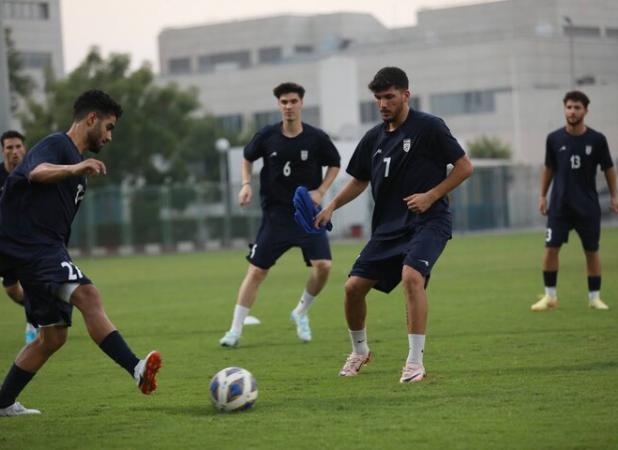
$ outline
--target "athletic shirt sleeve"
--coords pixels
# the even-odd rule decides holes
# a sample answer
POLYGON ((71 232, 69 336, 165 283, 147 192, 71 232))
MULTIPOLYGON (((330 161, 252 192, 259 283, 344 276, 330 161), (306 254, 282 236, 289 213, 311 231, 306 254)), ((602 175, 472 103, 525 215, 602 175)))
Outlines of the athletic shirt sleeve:
POLYGON ((375 134, 369 131, 361 140, 357 146, 349 162, 346 170, 348 174, 357 179, 363 181, 371 181, 371 153, 375 138, 375 134))
POLYGON ((465 152, 454 137, 445 122, 442 119, 438 118, 434 123, 434 142, 436 146, 441 152, 447 163, 453 164, 463 156, 465 155, 465 152))
POLYGON ((606 137, 602 133, 600 137, 599 160, 599 163, 602 170, 605 171, 610 168, 614 166, 613 160, 612 160, 607 141, 606 137))
POLYGON ((22 170, 27 179, 32 171, 41 164, 46 163, 59 165, 67 162, 66 152, 67 148, 63 143, 61 139, 49 139, 46 145, 32 150, 23 161, 24 166, 22 170))
POLYGON ((547 168, 554 169, 556 168, 556 162, 555 155, 553 151, 551 136, 551 135, 552 134, 548 135, 546 140, 545 161, 545 165, 547 168))
POLYGON ((322 166, 333 167, 340 167, 341 162, 339 153, 336 148, 329 136, 325 133, 320 133, 320 145, 319 149, 320 159, 320 163, 322 166))
POLYGON ((243 153, 245 159, 251 162, 253 162, 260 158, 264 156, 263 144, 264 140, 264 133, 262 129, 255 134, 251 140, 245 147, 243 153))

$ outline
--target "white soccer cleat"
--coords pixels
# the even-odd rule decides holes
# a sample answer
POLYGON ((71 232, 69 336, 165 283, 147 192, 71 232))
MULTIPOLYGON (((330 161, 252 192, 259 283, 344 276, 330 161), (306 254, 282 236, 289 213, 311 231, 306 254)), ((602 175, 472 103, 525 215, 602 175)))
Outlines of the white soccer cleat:
POLYGON ((553 309, 557 307, 559 303, 557 297, 551 297, 548 295, 544 295, 535 303, 531 307, 531 311, 537 312, 549 310, 553 309))
POLYGON ((157 351, 151 351, 145 358, 139 361, 134 370, 134 376, 137 382, 138 387, 142 393, 149 395, 157 389, 156 376, 162 365, 161 354, 157 351))
POLYGON ((27 415, 42 414, 39 410, 35 409, 31 409, 25 408, 20 402, 16 402, 11 405, 5 408, 0 408, 0 416, 6 416, 4 417, 15 416, 27 415))
POLYGON ((344 365, 340 371, 339 376, 349 377, 358 375, 358 373, 362 367, 370 362, 373 358, 373 355, 370 351, 367 355, 362 354, 352 353, 348 356, 344 365))
POLYGON ((599 310, 609 310, 609 306, 603 302, 600 298, 595 298, 597 299, 591 300, 589 302, 589 308, 599 310))
POLYGON ((232 330, 228 330, 225 334, 219 341, 220 345, 224 347, 234 347, 238 345, 240 338, 240 333, 238 333, 232 330))
POLYGON ((399 381, 400 383, 404 384, 422 381, 426 375, 425 369, 423 365, 415 363, 408 363, 403 367, 401 377, 399 381))
POLYGON ((300 340, 304 342, 310 342, 312 339, 312 335, 311 330, 309 324, 309 318, 307 313, 301 314, 296 314, 293 310, 291 314, 291 319, 296 325, 296 329, 297 335, 300 340))

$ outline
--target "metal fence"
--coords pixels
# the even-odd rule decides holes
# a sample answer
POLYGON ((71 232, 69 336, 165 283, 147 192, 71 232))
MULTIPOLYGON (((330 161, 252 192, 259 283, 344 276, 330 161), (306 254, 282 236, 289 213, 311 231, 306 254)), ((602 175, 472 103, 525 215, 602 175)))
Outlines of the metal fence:
MULTIPOLYGON (((197 184, 136 187, 115 186, 89 189, 74 225, 70 245, 74 250, 92 254, 121 253, 156 253, 166 251, 190 251, 233 246, 244 246, 255 237, 261 218, 259 203, 259 187, 254 184, 254 198, 248 209, 237 206, 236 195, 240 186, 215 183, 199 183, 197 184)), ((451 194, 451 204, 454 215, 454 227, 457 232, 543 226, 544 220, 536 211, 540 168, 525 166, 500 165, 476 166, 473 176, 451 194)), ((368 190, 360 197, 336 212, 334 219, 335 229, 330 235, 332 239, 367 238, 370 231, 372 202, 368 190)), ((347 180, 343 177, 337 180, 329 192, 331 198, 347 180)))

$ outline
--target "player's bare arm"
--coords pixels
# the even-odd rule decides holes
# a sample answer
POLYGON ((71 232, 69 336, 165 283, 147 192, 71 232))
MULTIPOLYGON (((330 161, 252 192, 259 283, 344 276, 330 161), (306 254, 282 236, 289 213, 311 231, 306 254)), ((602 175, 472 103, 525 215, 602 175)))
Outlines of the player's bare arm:
POLYGON ((365 190, 369 183, 368 181, 359 180, 353 177, 348 182, 329 204, 325 206, 323 210, 316 217, 314 224, 317 229, 322 225, 326 225, 330 220, 334 211, 339 208, 348 203, 360 195, 365 190))
POLYGON ((608 188, 610 195, 610 208, 613 212, 618 214, 618 197, 616 176, 616 172, 615 167, 611 167, 604 171, 604 172, 607 183, 608 188))
POLYGON ((429 209, 434 202, 446 195, 458 186, 473 173, 473 167, 471 161, 465 154, 455 162, 453 169, 443 181, 430 190, 424 193, 418 193, 408 196, 403 199, 406 202, 408 209, 417 214, 423 213, 429 209))
POLYGON ((241 167, 241 175, 242 185, 238 195, 239 206, 243 207, 247 206, 250 202, 252 198, 251 178, 252 170, 252 162, 245 159, 243 159, 241 167))
POLYGON ((61 181, 66 178, 75 176, 84 175, 97 176, 106 174, 106 167, 104 163, 93 158, 89 158, 79 163, 71 165, 60 165, 48 163, 43 163, 38 165, 30 172, 29 181, 37 183, 55 183, 61 181))
POLYGON ((542 172, 541 177, 541 188, 538 206, 539 210, 542 215, 547 215, 547 193, 552 180, 554 173, 552 168, 545 166, 542 172))
POLYGON ((324 179, 320 186, 315 190, 310 191, 309 193, 314 203, 317 205, 321 204, 323 197, 334 181, 338 173, 340 168, 333 166, 328 167, 324 177, 324 179))

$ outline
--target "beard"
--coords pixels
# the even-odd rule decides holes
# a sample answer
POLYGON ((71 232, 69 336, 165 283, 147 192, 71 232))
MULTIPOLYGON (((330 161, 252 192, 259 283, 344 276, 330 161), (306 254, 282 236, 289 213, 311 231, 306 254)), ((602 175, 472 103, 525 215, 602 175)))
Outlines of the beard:
POLYGON ((93 130, 93 131, 89 132, 87 136, 88 150, 94 153, 99 153, 102 147, 100 134, 93 130))

